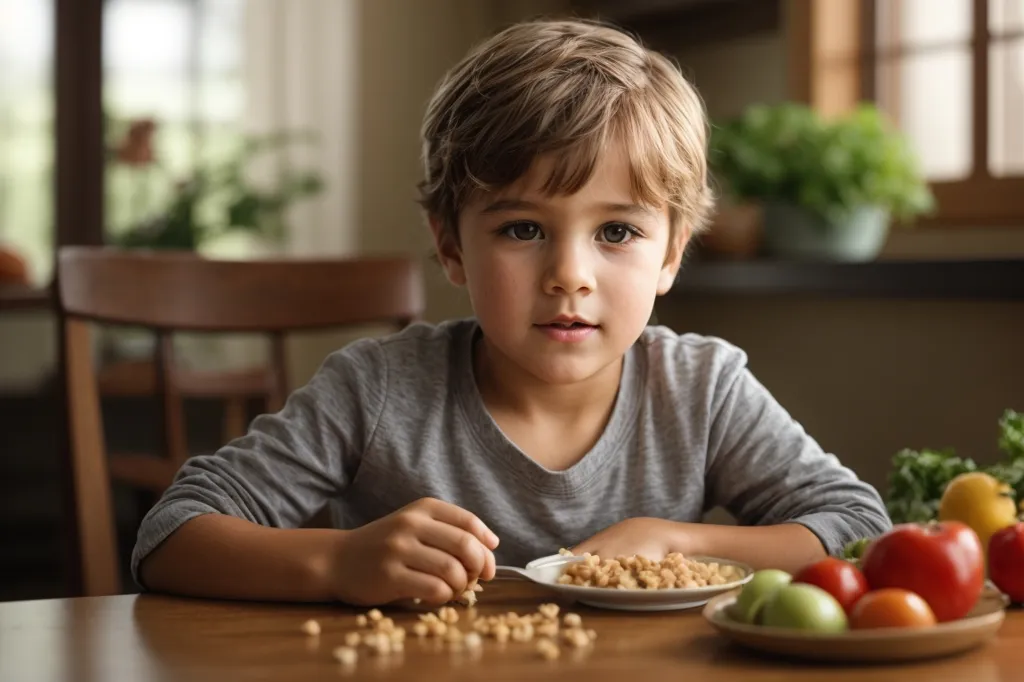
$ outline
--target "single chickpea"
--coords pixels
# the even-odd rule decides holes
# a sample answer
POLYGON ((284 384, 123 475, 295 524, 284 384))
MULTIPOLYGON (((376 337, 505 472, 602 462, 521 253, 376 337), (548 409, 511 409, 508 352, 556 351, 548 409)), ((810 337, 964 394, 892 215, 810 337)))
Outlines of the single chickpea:
POLYGON ((340 663, 346 666, 354 666, 356 663, 358 658, 358 654, 357 650, 349 646, 341 646, 334 649, 332 653, 333 657, 340 663))
POLYGON ((560 651, 557 645, 550 639, 540 639, 537 645, 537 650, 540 655, 547 660, 553 660, 559 658, 560 651))
POLYGON ((536 634, 545 637, 555 637, 558 635, 559 629, 557 622, 553 621, 547 621, 536 626, 536 634))
POLYGON ((550 603, 540 604, 538 608, 539 613, 546 618, 551 619, 557 618, 560 608, 558 604, 550 603))

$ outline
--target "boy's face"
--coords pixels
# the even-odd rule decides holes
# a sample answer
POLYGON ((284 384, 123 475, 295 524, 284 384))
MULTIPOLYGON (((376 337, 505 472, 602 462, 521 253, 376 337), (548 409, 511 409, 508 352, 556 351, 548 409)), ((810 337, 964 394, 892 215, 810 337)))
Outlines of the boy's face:
POLYGON ((502 191, 477 196, 464 207, 459 216, 459 245, 443 234, 437 221, 432 222, 437 251, 450 281, 466 286, 490 353, 496 353, 547 384, 575 383, 593 376, 620 359, 641 334, 650 317, 656 295, 666 293, 672 285, 688 235, 683 228, 671 239, 667 207, 638 206, 631 197, 628 160, 620 147, 612 144, 600 159, 588 183, 575 195, 546 197, 540 188, 550 169, 551 159, 539 159, 523 179, 502 191))

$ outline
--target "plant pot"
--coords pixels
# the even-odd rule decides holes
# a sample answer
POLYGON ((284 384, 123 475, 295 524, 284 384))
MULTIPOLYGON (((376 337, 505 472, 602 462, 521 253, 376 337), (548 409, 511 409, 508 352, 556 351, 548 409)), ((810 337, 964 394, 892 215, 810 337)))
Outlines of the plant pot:
POLYGON ((856 262, 873 260, 882 249, 889 231, 889 212, 883 208, 872 206, 859 207, 840 219, 828 219, 803 207, 785 204, 766 204, 764 212, 763 235, 763 248, 769 256, 790 259, 840 261, 856 262))
POLYGON ((755 258, 761 246, 762 208, 759 204, 723 204, 717 210, 707 231, 700 235, 699 242, 702 248, 716 258, 741 260, 755 258))

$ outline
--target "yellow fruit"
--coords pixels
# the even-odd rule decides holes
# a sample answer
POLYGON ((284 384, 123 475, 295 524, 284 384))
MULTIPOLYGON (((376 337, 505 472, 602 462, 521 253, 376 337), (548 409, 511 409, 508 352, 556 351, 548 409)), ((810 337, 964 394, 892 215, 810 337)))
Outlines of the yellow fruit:
POLYGON ((1009 486, 988 474, 981 472, 972 472, 959 475, 949 482, 940 501, 938 513, 940 521, 955 520, 966 524, 977 533, 987 553, 988 539, 996 532, 1015 523, 1017 511, 1009 486))

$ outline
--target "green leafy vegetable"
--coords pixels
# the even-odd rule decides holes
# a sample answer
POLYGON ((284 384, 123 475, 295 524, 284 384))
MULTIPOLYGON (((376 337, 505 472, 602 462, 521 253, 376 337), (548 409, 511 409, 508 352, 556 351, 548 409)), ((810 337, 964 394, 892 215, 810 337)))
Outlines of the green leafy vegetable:
POLYGON ((971 458, 961 458, 951 449, 940 450, 928 449, 917 450, 903 449, 892 458, 892 470, 888 478, 887 510, 893 523, 926 522, 936 519, 941 497, 948 483, 959 474, 981 470, 1008 484, 1014 491, 1017 500, 1024 500, 1024 415, 1007 409, 999 422, 999 448, 1006 455, 1003 460, 987 467, 979 467, 971 458))
POLYGON ((925 449, 918 451, 904 448, 893 457, 893 468, 888 480, 887 510, 893 523, 916 522, 925 522, 936 518, 940 500, 947 483, 960 474, 977 470, 974 460, 957 457, 952 449, 941 450, 925 449))
POLYGON ((843 550, 843 558, 849 560, 857 560, 862 557, 864 552, 872 540, 868 538, 862 538, 851 542, 846 545, 843 550))
POLYGON ((1017 461, 1024 460, 1024 414, 1019 413, 1012 410, 1006 410, 1000 421, 1001 436, 999 443, 1000 448, 1010 460, 1017 461))

